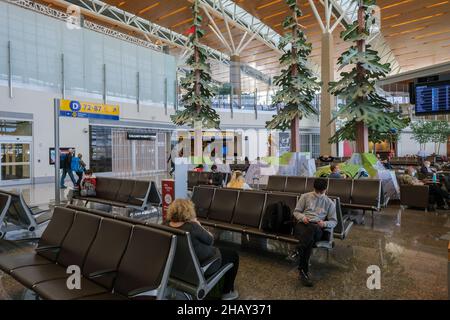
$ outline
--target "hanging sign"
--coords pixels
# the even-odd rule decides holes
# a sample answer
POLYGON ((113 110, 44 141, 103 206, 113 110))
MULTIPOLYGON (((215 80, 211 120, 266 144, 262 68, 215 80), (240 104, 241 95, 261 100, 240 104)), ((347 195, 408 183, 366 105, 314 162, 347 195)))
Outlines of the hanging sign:
POLYGON ((156 138, 156 133, 149 133, 131 132, 127 132, 127 139, 130 140, 155 140, 156 138))
POLYGON ((99 103, 84 102, 73 100, 60 100, 60 116, 66 117, 79 118, 90 118, 112 120, 119 120, 120 116, 120 107, 117 105, 111 105, 99 103))

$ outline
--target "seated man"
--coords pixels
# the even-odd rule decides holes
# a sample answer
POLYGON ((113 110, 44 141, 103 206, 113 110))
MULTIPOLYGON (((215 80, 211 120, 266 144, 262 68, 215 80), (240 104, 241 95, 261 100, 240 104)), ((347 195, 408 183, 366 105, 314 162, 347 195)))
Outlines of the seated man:
POLYGON ((209 181, 210 186, 211 185, 220 186, 224 183, 223 182, 224 177, 222 173, 218 171, 218 168, 216 164, 213 164, 211 167, 211 173, 209 181))
MULTIPOLYGON (((446 202, 450 197, 448 193, 443 190, 438 186, 434 184, 428 185, 430 198, 435 200, 437 204, 439 209, 448 209, 448 206, 446 202)), ((415 170, 413 167, 409 167, 405 170, 405 174, 401 176, 401 183, 408 185, 424 185, 424 183, 415 177, 415 170)))
POLYGON ((431 164, 430 161, 424 161, 422 166, 420 170, 421 173, 428 177, 432 176, 435 173, 437 173, 435 169, 433 168, 431 168, 431 164))
POLYGON ((294 230, 294 235, 299 241, 296 254, 299 259, 299 267, 298 265, 300 279, 303 285, 310 287, 313 285, 308 273, 310 257, 314 244, 322 239, 324 229, 332 229, 336 226, 337 222, 336 210, 334 202, 324 194, 328 184, 326 179, 316 179, 314 182, 314 191, 302 195, 293 213, 297 223, 294 230))
POLYGON ((328 177, 330 178, 339 179, 343 178, 340 171, 339 165, 335 164, 331 164, 330 167, 331 172, 329 176, 328 177))

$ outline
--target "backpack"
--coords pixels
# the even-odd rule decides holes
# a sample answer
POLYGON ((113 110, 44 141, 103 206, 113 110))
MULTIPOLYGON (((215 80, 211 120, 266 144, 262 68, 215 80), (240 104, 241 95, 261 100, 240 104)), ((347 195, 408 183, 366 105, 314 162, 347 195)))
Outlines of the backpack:
POLYGON ((282 234, 291 234, 293 227, 293 220, 291 211, 288 205, 280 201, 270 205, 266 209, 263 218, 262 225, 262 229, 267 232, 272 232, 282 234))
POLYGON ((80 158, 76 157, 73 157, 71 160, 71 170, 76 172, 79 173, 84 172, 84 169, 82 165, 81 164, 80 158))

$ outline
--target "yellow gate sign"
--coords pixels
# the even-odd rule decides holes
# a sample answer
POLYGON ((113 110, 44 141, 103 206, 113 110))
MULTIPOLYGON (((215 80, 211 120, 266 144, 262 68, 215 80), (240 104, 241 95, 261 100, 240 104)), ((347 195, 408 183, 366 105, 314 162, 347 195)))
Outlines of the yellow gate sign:
POLYGON ((119 105, 111 105, 99 103, 84 102, 75 100, 60 100, 60 116, 78 118, 93 118, 97 119, 118 120, 120 119, 120 109, 119 105))

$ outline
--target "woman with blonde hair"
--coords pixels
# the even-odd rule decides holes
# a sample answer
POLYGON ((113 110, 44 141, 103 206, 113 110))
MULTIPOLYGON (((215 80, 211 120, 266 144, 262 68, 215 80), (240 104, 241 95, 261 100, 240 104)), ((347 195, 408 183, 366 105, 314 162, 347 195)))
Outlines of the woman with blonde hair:
POLYGON ((201 265, 215 256, 220 256, 220 259, 207 269, 206 276, 211 275, 218 271, 220 267, 229 263, 233 263, 233 267, 224 275, 224 285, 222 293, 222 300, 233 300, 238 298, 238 293, 234 288, 234 283, 237 273, 239 265, 239 256, 235 251, 225 248, 217 248, 213 246, 214 238, 212 234, 204 228, 197 219, 193 202, 186 199, 176 199, 168 208, 166 220, 165 224, 171 227, 184 230, 190 233, 193 247, 201 265))
POLYGON ((252 188, 245 182, 245 179, 242 172, 240 171, 234 171, 232 175, 231 179, 227 185, 227 188, 241 189, 248 190, 252 188))

